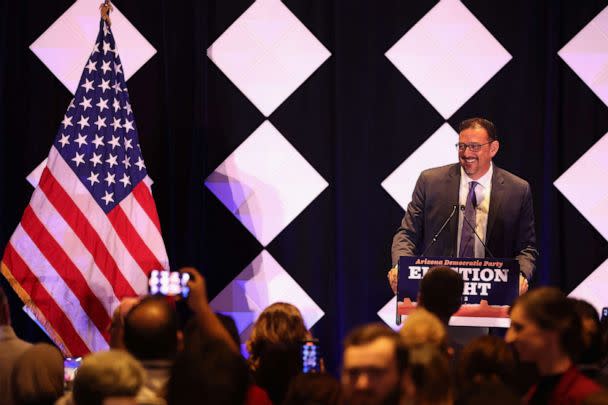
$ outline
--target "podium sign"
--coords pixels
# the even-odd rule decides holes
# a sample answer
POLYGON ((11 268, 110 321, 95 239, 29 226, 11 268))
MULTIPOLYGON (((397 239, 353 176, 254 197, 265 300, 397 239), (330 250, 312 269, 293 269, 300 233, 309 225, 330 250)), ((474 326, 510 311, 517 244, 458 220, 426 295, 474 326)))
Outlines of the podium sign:
POLYGON ((462 275, 464 282, 461 309, 450 319, 450 325, 461 326, 507 327, 510 323, 508 311, 510 306, 519 293, 519 262, 515 259, 491 258, 459 258, 437 257, 418 257, 402 256, 399 260, 397 303, 397 316, 406 316, 415 309, 421 279, 430 268, 438 266, 448 266, 462 275))

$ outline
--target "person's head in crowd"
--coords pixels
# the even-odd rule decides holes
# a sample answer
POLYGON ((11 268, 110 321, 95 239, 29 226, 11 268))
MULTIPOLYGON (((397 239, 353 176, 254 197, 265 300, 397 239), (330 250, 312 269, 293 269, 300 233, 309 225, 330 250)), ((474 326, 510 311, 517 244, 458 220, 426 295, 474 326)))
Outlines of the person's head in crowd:
POLYGON ((249 364, 254 376, 255 383, 266 391, 273 403, 278 404, 283 401, 290 382, 301 370, 301 343, 311 336, 305 325, 300 311, 293 305, 282 302, 277 302, 264 309, 253 326, 250 337, 246 343, 246 347, 249 354, 249 364))
POLYGON ((113 313, 110 326, 110 339, 109 346, 113 349, 125 349, 124 340, 124 320, 129 311, 140 301, 140 297, 127 297, 122 300, 116 308, 113 313))
POLYGON ((73 405, 107 405, 111 403, 135 403, 135 398, 144 383, 145 373, 138 361, 125 351, 121 350, 112 350, 104 352, 98 352, 85 357, 75 376, 73 390, 73 405))
POLYGON ((521 361, 535 363, 541 376, 564 372, 578 356, 582 348, 581 321, 574 308, 573 304, 559 289, 552 287, 541 287, 518 297, 512 305, 510 315, 512 321, 505 337, 507 343, 513 344, 521 361))
POLYGON ((451 372, 451 368, 448 359, 435 345, 429 344, 423 344, 408 349, 408 359, 406 368, 402 382, 403 402, 409 403, 415 405, 446 405, 454 403, 451 372))
POLYGON ((514 381, 514 375, 516 364, 515 358, 511 348, 504 340, 496 336, 489 335, 485 335, 476 338, 464 347, 460 353, 458 365, 458 372, 459 386, 465 391, 468 389, 475 389, 486 383, 511 386, 514 381))
POLYGON ((310 336, 310 334, 306 328, 303 318, 298 308, 291 304, 282 302, 277 302, 264 309, 255 322, 252 329, 250 337, 246 343, 246 347, 249 354, 249 360, 253 369, 257 368, 261 356, 268 346, 276 344, 284 345, 289 344, 298 343, 310 336))
POLYGON ((225 342, 212 340, 208 340, 195 347, 188 346, 177 357, 173 365, 170 378, 167 387, 167 405, 184 405, 206 403, 223 405, 244 404, 248 388, 250 383, 248 367, 244 359, 228 347, 225 342))
POLYGON ((383 324, 375 323, 357 327, 348 334, 344 342, 343 365, 341 379, 343 393, 346 404, 395 404, 399 401, 401 389, 400 383, 407 360, 407 352, 405 348, 400 342, 399 334, 383 324))
POLYGON ((301 342, 295 343, 277 343, 266 345, 261 351, 256 367, 252 371, 253 377, 256 384, 266 391, 271 401, 275 404, 281 404, 285 397, 291 380, 302 371, 301 348, 301 342))
POLYGON ((124 343, 127 350, 139 360, 149 360, 170 359, 174 358, 178 350, 178 325, 176 311, 163 297, 147 296, 134 306, 127 314, 124 321, 124 343))
POLYGON ((293 378, 289 386, 283 405, 336 405, 341 404, 341 389, 339 381, 330 374, 322 372, 323 373, 302 373, 293 378))
POLYGON ((24 352, 16 362, 12 371, 11 379, 13 390, 13 400, 16 405, 51 405, 62 396, 64 387, 64 376, 63 357, 60 351, 55 347, 45 343, 40 343, 33 346, 24 352))
POLYGON ((581 319, 582 329, 581 329, 583 345, 583 349, 578 361, 581 364, 599 364, 604 358, 605 354, 605 350, 602 333, 599 315, 595 307, 586 301, 578 299, 569 298, 573 304, 576 312, 581 319))
POLYGON ((411 313, 408 317, 399 333, 402 341, 407 347, 411 347, 423 344, 431 344, 436 346, 440 351, 449 355, 453 355, 453 350, 449 347, 447 331, 444 325, 437 316, 421 307, 411 313))
POLYGON ((448 267, 442 266, 430 268, 422 279, 420 284, 418 300, 418 304, 430 312, 436 315, 444 324, 448 324, 450 317, 461 307, 461 299, 464 287, 464 282, 461 275, 448 267))

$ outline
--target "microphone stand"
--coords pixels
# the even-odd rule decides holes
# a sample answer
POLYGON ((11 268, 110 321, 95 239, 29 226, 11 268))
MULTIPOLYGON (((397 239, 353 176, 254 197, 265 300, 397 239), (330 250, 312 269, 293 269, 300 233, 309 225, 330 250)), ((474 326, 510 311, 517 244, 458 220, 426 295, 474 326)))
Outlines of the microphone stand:
POLYGON ((436 241, 447 225, 453 217, 457 209, 458 205, 454 204, 452 208, 452 211, 446 220, 438 231, 433 237, 431 242, 425 249, 419 257, 424 257, 426 253, 429 249, 436 241))
MULTIPOLYGON (((431 242, 425 249, 419 257, 423 257, 431 246, 436 242, 438 238, 457 211, 458 205, 454 204, 451 212, 447 219, 444 222, 441 227, 433 237, 431 242)), ((399 278, 398 274, 399 270, 397 263, 397 275, 396 298, 396 324, 399 325, 401 324, 401 315, 399 315, 398 310, 399 299, 398 298, 398 288, 399 278)))

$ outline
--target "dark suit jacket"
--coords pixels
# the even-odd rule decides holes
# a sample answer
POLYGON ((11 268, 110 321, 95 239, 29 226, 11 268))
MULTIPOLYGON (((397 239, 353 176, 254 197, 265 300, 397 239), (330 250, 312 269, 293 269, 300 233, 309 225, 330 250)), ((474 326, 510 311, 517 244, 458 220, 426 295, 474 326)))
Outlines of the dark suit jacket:
MULTIPOLYGON (((486 245, 495 257, 517 258, 522 272, 529 278, 534 271, 536 258, 538 254, 536 247, 533 206, 530 187, 526 181, 494 165, 486 237, 486 245)), ((412 198, 401 224, 393 238, 392 253, 393 267, 401 256, 421 255, 431 243, 433 238, 459 201, 460 173, 460 163, 424 170, 416 183, 412 198)), ((438 239, 426 252, 425 256, 439 256, 456 257, 458 221, 457 211, 438 239)))

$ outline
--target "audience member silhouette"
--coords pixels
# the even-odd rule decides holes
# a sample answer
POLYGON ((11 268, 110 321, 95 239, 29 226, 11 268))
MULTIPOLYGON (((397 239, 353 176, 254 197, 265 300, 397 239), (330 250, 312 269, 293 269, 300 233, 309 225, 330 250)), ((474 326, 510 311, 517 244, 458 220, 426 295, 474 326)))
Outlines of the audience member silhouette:
POLYGON ((63 357, 60 351, 55 347, 45 343, 40 343, 34 345, 28 349, 17 359, 12 372, 13 400, 15 405, 51 405, 63 395, 64 385, 64 368, 63 357))
POLYGON ((344 343, 343 366, 341 380, 345 403, 349 405, 398 404, 401 396, 401 382, 407 359, 407 353, 405 347, 401 343, 398 333, 383 324, 367 324, 354 329, 346 337, 344 343))
POLYGON ((31 344, 20 339, 16 335, 12 327, 9 308, 8 301, 3 289, 0 286, 0 391, 5 405, 12 405, 12 394, 11 373, 17 358, 31 346, 31 344))
POLYGON ((579 404, 588 396, 600 390, 600 386, 581 373, 575 365, 575 360, 580 354, 582 348, 581 321, 574 308, 573 304, 561 291, 553 287, 541 287, 518 297, 511 308, 511 324, 506 336, 506 341, 514 346, 521 360, 535 363, 541 376, 540 381, 529 390, 524 399, 526 404, 579 404))
POLYGON ((110 350, 110 351, 94 353, 85 357, 75 376, 72 395, 73 405, 106 405, 111 402, 130 403, 136 404, 136 397, 143 385, 145 378, 145 371, 138 361, 124 350, 110 350))
POLYGON ((251 335, 246 345, 249 355, 249 362, 255 383, 266 391, 274 404, 278 405, 282 403, 291 380, 301 371, 301 346, 304 340, 310 336, 299 310, 291 304, 279 302, 271 305, 264 310, 253 325, 251 335))
POLYGON ((452 382, 451 369, 448 359, 434 344, 423 344, 412 347, 408 349, 408 360, 402 383, 402 401, 406 402, 413 405, 450 405, 454 403, 454 398, 452 382))

